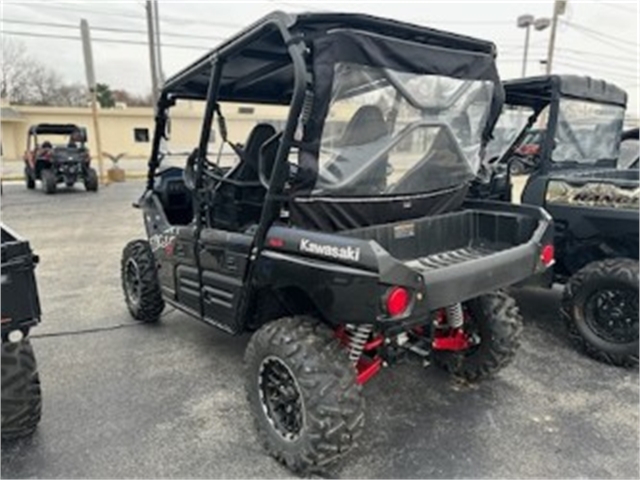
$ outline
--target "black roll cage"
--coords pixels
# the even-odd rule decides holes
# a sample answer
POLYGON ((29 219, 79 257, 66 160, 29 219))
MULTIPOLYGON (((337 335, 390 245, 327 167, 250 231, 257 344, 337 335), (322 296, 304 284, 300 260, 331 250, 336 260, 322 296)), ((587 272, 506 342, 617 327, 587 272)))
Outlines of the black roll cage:
POLYGON ((506 96, 505 105, 520 106, 533 108, 533 112, 525 125, 509 147, 498 160, 498 164, 509 160, 521 142, 538 118, 541 112, 549 105, 549 110, 544 132, 544 137, 541 143, 540 157, 541 161, 539 169, 542 174, 548 173, 553 168, 552 153, 557 130, 560 107, 560 100, 565 99, 579 100, 592 103, 626 107, 626 93, 612 84, 606 84, 601 81, 594 81, 588 77, 550 75, 546 77, 538 77, 504 82, 506 96), (590 96, 588 91, 581 92, 572 91, 572 83, 580 80, 590 85, 600 83, 602 91, 608 89, 612 91, 609 97, 596 91, 590 96), (534 93, 518 90, 518 84, 524 85, 537 83, 542 85, 544 81, 544 87, 534 93), (562 81, 568 83, 567 91, 563 91, 562 81))
MULTIPOLYGON (((254 246, 258 251, 262 249, 268 227, 279 211, 277 198, 286 180, 285 158, 294 142, 293 138, 303 106, 308 77, 304 56, 305 47, 302 38, 294 38, 288 28, 291 21, 288 15, 281 12, 275 12, 267 18, 249 28, 247 32, 235 41, 228 43, 209 56, 208 60, 212 67, 206 99, 206 105, 197 153, 196 190, 194 197, 196 211, 200 212, 201 197, 198 193, 202 188, 203 168, 205 163, 211 128, 218 106, 217 100, 222 71, 228 55, 257 38, 266 32, 274 29, 279 32, 293 65, 294 71, 294 88, 288 116, 276 155, 265 199, 264 206, 255 236, 254 246)), ((164 91, 159 100, 155 117, 156 121, 147 180, 147 190, 152 191, 156 171, 160 164, 159 150, 161 141, 165 134, 168 117, 167 111, 179 99, 189 99, 189 95, 171 96, 164 91)), ((202 229, 202 215, 198 214, 196 220, 199 233, 202 229)), ((193 72, 185 71, 183 76, 193 72)), ((221 182, 227 181, 222 177, 221 182)))
MULTIPOLYGON (((495 46, 491 43, 463 36, 364 15, 326 14, 303 14, 296 16, 277 11, 258 21, 167 81, 160 96, 155 114, 156 126, 154 133, 147 180, 147 192, 152 191, 156 171, 161 161, 160 144, 166 134, 168 110, 179 99, 195 99, 207 101, 197 149, 194 153, 197 162, 194 197, 196 212, 201 212, 204 167, 214 114, 220 116, 218 99, 244 102, 263 101, 264 91, 254 93, 246 88, 279 73, 286 68, 291 68, 292 91, 274 93, 273 103, 289 105, 289 112, 275 157, 254 242, 257 251, 262 250, 267 230, 280 211, 281 195, 288 177, 287 156, 293 146, 300 146, 300 139, 293 140, 308 96, 314 87, 312 68, 308 61, 309 41, 319 34, 326 35, 328 31, 341 30, 346 15, 349 27, 366 32, 386 31, 395 38, 424 43, 438 48, 445 54, 449 51, 460 51, 495 58, 495 46), (223 86, 223 68, 230 59, 236 69, 239 51, 251 56, 262 55, 273 64, 259 68, 260 78, 244 78, 235 85, 230 95, 228 83, 223 86), (208 79, 205 96, 204 91, 206 75, 208 79), (260 50, 266 44, 267 50, 260 50)), ((412 104, 419 104, 396 78, 388 78, 412 104)), ((197 214, 198 231, 202 229, 202 214, 197 214)), ((468 89, 462 88, 456 94, 456 99, 468 89)), ((221 182, 240 184, 221 178, 221 182)))

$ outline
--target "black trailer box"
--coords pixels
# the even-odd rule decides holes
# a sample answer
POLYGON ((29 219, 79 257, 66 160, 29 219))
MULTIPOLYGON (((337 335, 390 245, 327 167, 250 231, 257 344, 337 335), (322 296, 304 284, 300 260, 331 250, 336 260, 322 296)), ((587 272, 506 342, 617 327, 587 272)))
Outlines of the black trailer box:
POLYGON ((1 314, 2 336, 13 330, 31 327, 40 321, 40 307, 35 276, 34 272, 38 259, 33 253, 28 242, 2 224, 1 231, 1 314))

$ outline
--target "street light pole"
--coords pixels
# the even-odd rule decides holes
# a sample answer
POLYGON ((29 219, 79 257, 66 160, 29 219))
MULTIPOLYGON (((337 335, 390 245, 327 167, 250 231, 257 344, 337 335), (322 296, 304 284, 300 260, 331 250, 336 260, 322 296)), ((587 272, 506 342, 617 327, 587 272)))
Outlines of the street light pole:
POLYGON ((526 70, 527 66, 530 36, 531 26, 534 26, 535 30, 539 31, 543 30, 549 26, 550 22, 548 18, 540 18, 534 19, 533 15, 526 14, 518 17, 517 20, 517 27, 526 29, 522 69, 522 77, 526 77, 526 70))

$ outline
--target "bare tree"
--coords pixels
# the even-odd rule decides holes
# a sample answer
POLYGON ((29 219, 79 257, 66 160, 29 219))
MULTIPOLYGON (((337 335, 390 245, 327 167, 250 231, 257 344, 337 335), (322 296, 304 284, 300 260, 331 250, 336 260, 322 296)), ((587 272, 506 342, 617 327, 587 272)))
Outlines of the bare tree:
POLYGON ((2 45, 1 80, 0 91, 2 97, 15 104, 70 106, 86 106, 87 94, 87 89, 80 84, 66 84, 60 74, 28 56, 23 44, 4 37, 2 45))
POLYGON ((79 107, 87 105, 88 91, 86 87, 79 83, 63 85, 57 89, 55 103, 57 105, 62 105, 79 107))
POLYGON ((25 50, 24 44, 12 40, 4 36, 2 43, 1 78, 0 93, 2 97, 17 103, 25 103, 29 95, 29 86, 28 81, 32 63, 25 50))

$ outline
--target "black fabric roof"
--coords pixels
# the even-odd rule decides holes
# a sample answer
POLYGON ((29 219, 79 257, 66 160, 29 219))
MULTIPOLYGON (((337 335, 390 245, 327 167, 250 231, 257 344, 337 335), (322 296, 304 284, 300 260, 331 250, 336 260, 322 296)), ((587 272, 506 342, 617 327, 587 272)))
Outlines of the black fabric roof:
POLYGON ((37 124, 39 125, 34 125, 29 128, 29 134, 38 134, 45 135, 43 134, 64 135, 70 135, 81 130, 81 128, 76 125, 72 124, 37 124))
POLYGON ((549 103, 554 93, 566 97, 625 106, 627 102, 627 95, 625 91, 615 85, 598 79, 594 79, 586 76, 566 75, 546 75, 505 81, 503 83, 505 91, 507 104, 530 106, 534 108, 542 107, 549 103))
POLYGON ((205 98, 214 58, 225 59, 218 100, 228 101, 285 104, 289 103, 293 88, 293 66, 275 22, 284 24, 293 37, 301 37, 310 45, 314 39, 325 36, 327 32, 339 30, 353 30, 441 48, 443 54, 449 53, 452 59, 458 55, 460 50, 482 54, 493 57, 495 53, 495 45, 491 42, 411 24, 360 14, 328 13, 308 13, 293 15, 280 12, 273 12, 240 32, 168 80, 163 89, 164 95, 182 98, 205 98))

